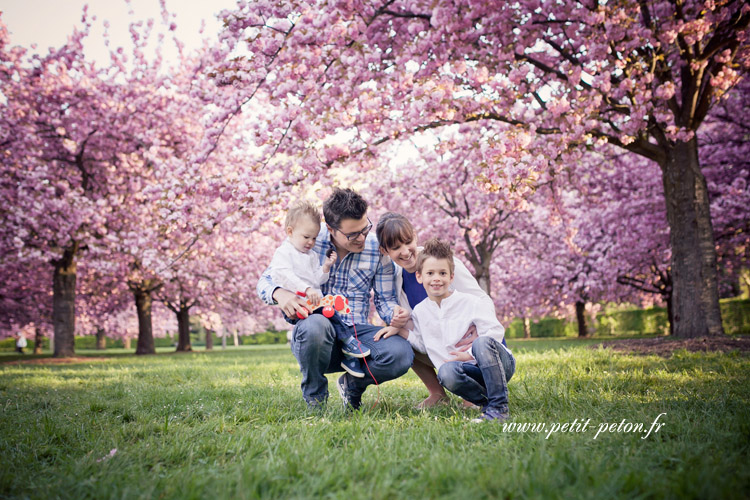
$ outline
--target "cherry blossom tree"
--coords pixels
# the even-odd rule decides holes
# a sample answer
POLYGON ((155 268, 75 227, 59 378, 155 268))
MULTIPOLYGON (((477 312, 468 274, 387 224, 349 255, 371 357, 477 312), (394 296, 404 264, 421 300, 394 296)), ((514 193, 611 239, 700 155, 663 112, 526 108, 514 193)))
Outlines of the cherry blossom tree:
POLYGON ((127 125, 133 112, 121 103, 123 87, 112 79, 102 79, 103 73, 84 60, 81 41, 87 34, 89 25, 84 14, 83 29, 74 31, 67 44, 45 56, 25 57, 24 49, 7 47, 7 37, 1 47, 3 74, 3 153, 0 165, 4 178, 12 179, 2 195, 11 201, 7 222, 22 243, 22 250, 52 264, 53 289, 52 318, 55 334, 55 356, 68 356, 74 353, 76 271, 78 258, 87 245, 106 234, 106 221, 113 212, 128 176, 119 156, 139 146, 129 137, 127 125))
POLYGON ((701 159, 708 184, 712 215, 714 222, 715 238, 724 293, 729 296, 737 295, 739 291, 738 283, 741 270, 750 267, 750 218, 747 213, 750 202, 750 128, 745 118, 750 112, 750 79, 743 79, 735 90, 709 114, 706 125, 699 135, 701 159))
MULTIPOLYGON (((530 135, 553 134, 563 146, 612 144, 654 161, 661 168, 670 232, 677 337, 721 334, 713 234, 706 183, 700 167, 697 133, 715 101, 724 97, 750 63, 747 35, 750 7, 741 1, 637 2, 579 2, 555 3, 538 0, 500 4, 477 0, 459 2, 407 0, 312 2, 288 0, 241 3, 235 12, 225 13, 224 51, 216 54, 222 60, 222 78, 235 87, 240 101, 263 91, 274 99, 266 120, 259 121, 255 131, 260 145, 295 158, 298 165, 314 175, 336 160, 361 150, 373 153, 378 145, 415 132, 458 123, 498 123, 524 128, 530 135)), ((488 166, 487 177, 491 180, 503 171, 488 166)), ((498 143, 481 141, 485 148, 498 147, 498 143)))

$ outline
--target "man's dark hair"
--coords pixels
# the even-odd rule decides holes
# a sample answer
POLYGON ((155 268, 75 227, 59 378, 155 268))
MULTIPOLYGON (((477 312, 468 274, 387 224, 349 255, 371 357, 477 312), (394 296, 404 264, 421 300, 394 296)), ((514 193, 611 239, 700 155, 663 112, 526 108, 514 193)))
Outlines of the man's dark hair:
POLYGON ((323 213, 325 221, 331 228, 339 230, 342 219, 349 219, 358 220, 363 218, 367 214, 368 205, 364 198, 350 188, 345 189, 335 188, 333 192, 323 204, 323 213))

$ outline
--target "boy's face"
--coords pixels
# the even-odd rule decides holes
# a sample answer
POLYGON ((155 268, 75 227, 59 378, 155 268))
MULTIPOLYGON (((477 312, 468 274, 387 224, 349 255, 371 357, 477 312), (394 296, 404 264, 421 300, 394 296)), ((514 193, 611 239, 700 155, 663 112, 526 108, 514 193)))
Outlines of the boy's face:
POLYGON ((305 217, 298 221, 295 227, 287 227, 286 230, 290 240, 295 249, 301 252, 306 253, 313 249, 318 234, 320 230, 320 224, 309 218, 305 217))
POLYGON ((429 298, 438 302, 444 298, 450 295, 450 286, 454 277, 450 269, 449 263, 447 259, 437 259, 433 257, 428 257, 424 262, 421 271, 416 271, 416 278, 424 287, 429 298))

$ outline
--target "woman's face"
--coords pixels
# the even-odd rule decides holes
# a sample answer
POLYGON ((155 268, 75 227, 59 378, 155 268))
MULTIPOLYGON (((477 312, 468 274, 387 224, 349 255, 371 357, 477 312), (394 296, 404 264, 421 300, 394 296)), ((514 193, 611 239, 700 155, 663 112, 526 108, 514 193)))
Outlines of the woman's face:
POLYGON ((408 243, 402 243, 388 249, 386 253, 395 263, 407 271, 412 273, 416 271, 417 257, 417 240, 415 236, 408 243))

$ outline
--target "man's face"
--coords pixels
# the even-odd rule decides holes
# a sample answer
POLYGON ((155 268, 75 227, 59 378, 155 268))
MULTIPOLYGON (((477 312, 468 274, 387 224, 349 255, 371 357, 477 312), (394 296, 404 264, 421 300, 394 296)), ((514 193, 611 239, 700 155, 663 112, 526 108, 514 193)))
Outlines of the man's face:
POLYGON ((373 226, 365 214, 361 219, 342 219, 339 228, 328 227, 336 246, 348 252, 359 253, 364 250, 366 237, 373 226))

